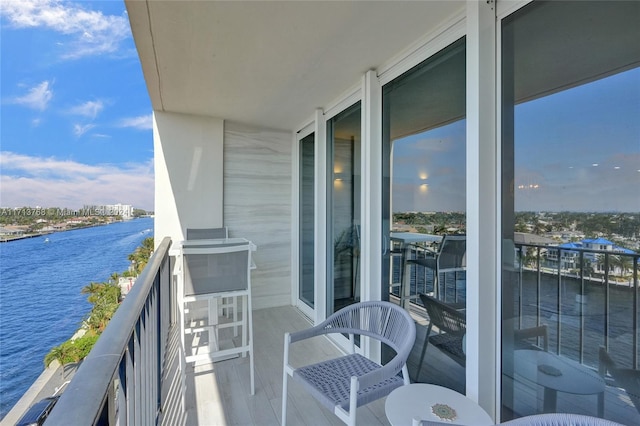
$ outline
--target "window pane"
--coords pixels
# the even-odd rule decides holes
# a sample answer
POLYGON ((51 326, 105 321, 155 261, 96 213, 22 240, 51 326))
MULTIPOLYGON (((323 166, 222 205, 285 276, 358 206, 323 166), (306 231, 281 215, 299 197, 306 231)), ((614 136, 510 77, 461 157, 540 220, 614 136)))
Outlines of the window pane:
POLYGON ((299 245, 300 255, 300 263, 299 268, 300 272, 299 283, 299 298, 310 307, 314 308, 314 222, 315 214, 314 191, 315 165, 314 144, 315 146, 315 135, 311 134, 304 138, 300 142, 300 204, 299 211, 300 241, 299 245))
POLYGON ((640 2, 534 2, 503 21, 502 31, 502 124, 502 173, 503 297, 502 364, 503 419, 543 412, 568 412, 604 417, 625 424, 640 424, 636 407, 639 388, 630 389, 610 365, 606 383, 598 372, 607 356, 630 376, 638 373, 638 329, 637 268, 640 219, 640 101, 640 2), (604 412, 597 401, 604 390, 604 412))
POLYGON ((383 255, 383 292, 389 299, 425 317, 425 325, 419 325, 417 344, 417 352, 422 355, 428 327, 431 340, 421 360, 408 366, 413 380, 440 384, 464 393, 466 358, 462 344, 465 332, 466 272, 466 122, 465 39, 461 39, 386 85, 383 90, 383 239, 390 242, 383 255), (441 303, 447 304, 460 319, 461 328, 447 329, 426 311, 432 308, 439 309, 441 303), (447 345, 437 345, 438 333, 446 333, 447 345), (428 295, 437 301, 425 299, 430 306, 424 307, 420 294, 428 295))
POLYGON ((361 172, 360 162, 361 140, 361 107, 359 102, 331 119, 327 123, 328 130, 329 170, 327 174, 330 180, 328 186, 330 193, 328 219, 330 225, 328 240, 329 259, 328 266, 328 297, 327 310, 329 314, 360 300, 360 200, 361 172))

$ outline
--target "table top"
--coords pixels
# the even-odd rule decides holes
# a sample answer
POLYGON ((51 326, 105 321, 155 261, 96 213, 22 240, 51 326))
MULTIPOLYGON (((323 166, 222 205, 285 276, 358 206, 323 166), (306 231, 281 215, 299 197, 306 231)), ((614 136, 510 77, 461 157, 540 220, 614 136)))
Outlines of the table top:
POLYGON ((548 388, 563 392, 583 395, 600 393, 605 390, 605 382, 596 372, 572 360, 545 351, 529 349, 514 350, 514 373, 548 388))
POLYGON ((413 419, 433 421, 461 425, 494 425, 493 420, 477 403, 464 395, 444 387, 430 384, 417 383, 399 387, 388 395, 385 404, 385 413, 392 426, 402 426, 411 425, 413 419), (452 419, 446 420, 449 415, 452 419), (442 416, 437 416, 434 411, 442 416))
POLYGON ((438 242, 442 240, 442 236, 438 235, 427 234, 404 232, 390 232, 390 239, 395 241, 399 241, 405 244, 409 243, 426 242, 430 241, 434 242, 438 242))

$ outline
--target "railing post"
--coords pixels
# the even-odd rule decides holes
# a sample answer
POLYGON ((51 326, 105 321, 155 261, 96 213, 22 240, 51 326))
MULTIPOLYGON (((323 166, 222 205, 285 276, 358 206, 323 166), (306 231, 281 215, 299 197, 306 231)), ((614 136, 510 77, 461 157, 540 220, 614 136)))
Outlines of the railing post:
POLYGON ((581 286, 580 295, 580 307, 579 311, 580 317, 580 323, 579 346, 579 362, 582 364, 584 360, 584 331, 585 325, 584 320, 584 306, 586 302, 585 293, 584 270, 584 252, 580 251, 579 253, 580 275, 580 288, 581 286))
POLYGON ((541 273, 541 247, 537 246, 537 271, 536 294, 536 327, 541 325, 541 279, 542 278, 541 273))
POLYGON ((519 253, 519 263, 518 286, 518 328, 521 329, 523 328, 522 320, 523 312, 523 277, 524 263, 523 246, 518 247, 519 253))
POLYGON ((609 296, 610 298, 609 289, 609 254, 605 252, 605 258, 604 265, 605 273, 604 277, 605 281, 605 289, 604 312, 604 344, 607 351, 609 350, 609 296))
POLYGON ((561 310, 562 304, 562 267, 562 250, 558 248, 557 281, 557 302, 556 306, 557 312, 557 334, 556 339, 557 343, 557 348, 556 353, 560 356, 561 350, 561 338, 562 308, 561 310))
POLYGON ((638 260, 638 256, 634 256, 633 259, 633 323, 633 368, 638 370, 638 260))

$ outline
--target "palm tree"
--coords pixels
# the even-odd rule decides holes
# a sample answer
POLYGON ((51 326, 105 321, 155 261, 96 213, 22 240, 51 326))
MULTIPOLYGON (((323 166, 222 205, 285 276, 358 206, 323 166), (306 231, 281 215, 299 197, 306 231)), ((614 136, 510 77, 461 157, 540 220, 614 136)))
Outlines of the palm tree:
POLYGON ((548 230, 546 225, 539 221, 536 221, 532 231, 534 234, 541 235, 547 232, 548 230))
POLYGON ((597 271, 604 271, 605 259, 606 254, 598 254, 597 253, 596 258, 597 271))
POLYGON ((47 368, 54 360, 58 360, 62 365, 61 359, 62 360, 65 351, 63 349, 61 344, 60 346, 56 346, 51 349, 44 359, 44 363, 47 368))
POLYGON ((630 257, 625 255, 615 255, 611 256, 610 265, 620 270, 620 275, 623 276, 627 273, 626 272, 632 268, 632 261, 630 257))
POLYGON ((97 299, 99 294, 102 290, 105 285, 104 283, 91 282, 91 283, 81 289, 81 294, 89 294, 88 301, 93 304, 97 299))

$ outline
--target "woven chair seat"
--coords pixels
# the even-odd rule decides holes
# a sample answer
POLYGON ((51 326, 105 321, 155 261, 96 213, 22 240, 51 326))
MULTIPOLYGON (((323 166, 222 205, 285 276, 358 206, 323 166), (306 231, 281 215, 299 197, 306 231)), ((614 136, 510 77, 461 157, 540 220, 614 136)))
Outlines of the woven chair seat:
POLYGON ((351 304, 339 310, 317 325, 307 329, 285 334, 283 364, 282 409, 281 425, 286 425, 287 414, 288 378, 300 383, 307 392, 349 426, 356 426, 357 408, 386 396, 394 389, 410 383, 406 361, 414 344, 416 331, 414 321, 406 310, 397 305, 384 301, 368 301, 351 304), (297 368, 289 364, 289 349, 291 344, 315 337, 329 334, 348 335, 350 343, 349 353, 337 358, 297 368), (356 336, 365 336, 395 352, 394 356, 382 365, 363 355, 356 353, 356 336))
MULTIPOLYGON (((350 379, 353 375, 359 377, 371 371, 381 369, 380 365, 358 354, 352 354, 343 357, 296 369, 293 376, 294 381, 302 383, 323 405, 332 410, 337 405, 349 411, 350 379)), ((357 406, 365 405, 387 395, 394 389, 404 384, 401 376, 394 376, 375 385, 358 391, 357 406)))
POLYGON ((463 335, 442 334, 439 334, 428 337, 431 344, 446 352, 453 360, 464 366, 466 358, 462 345, 463 339, 463 335))

